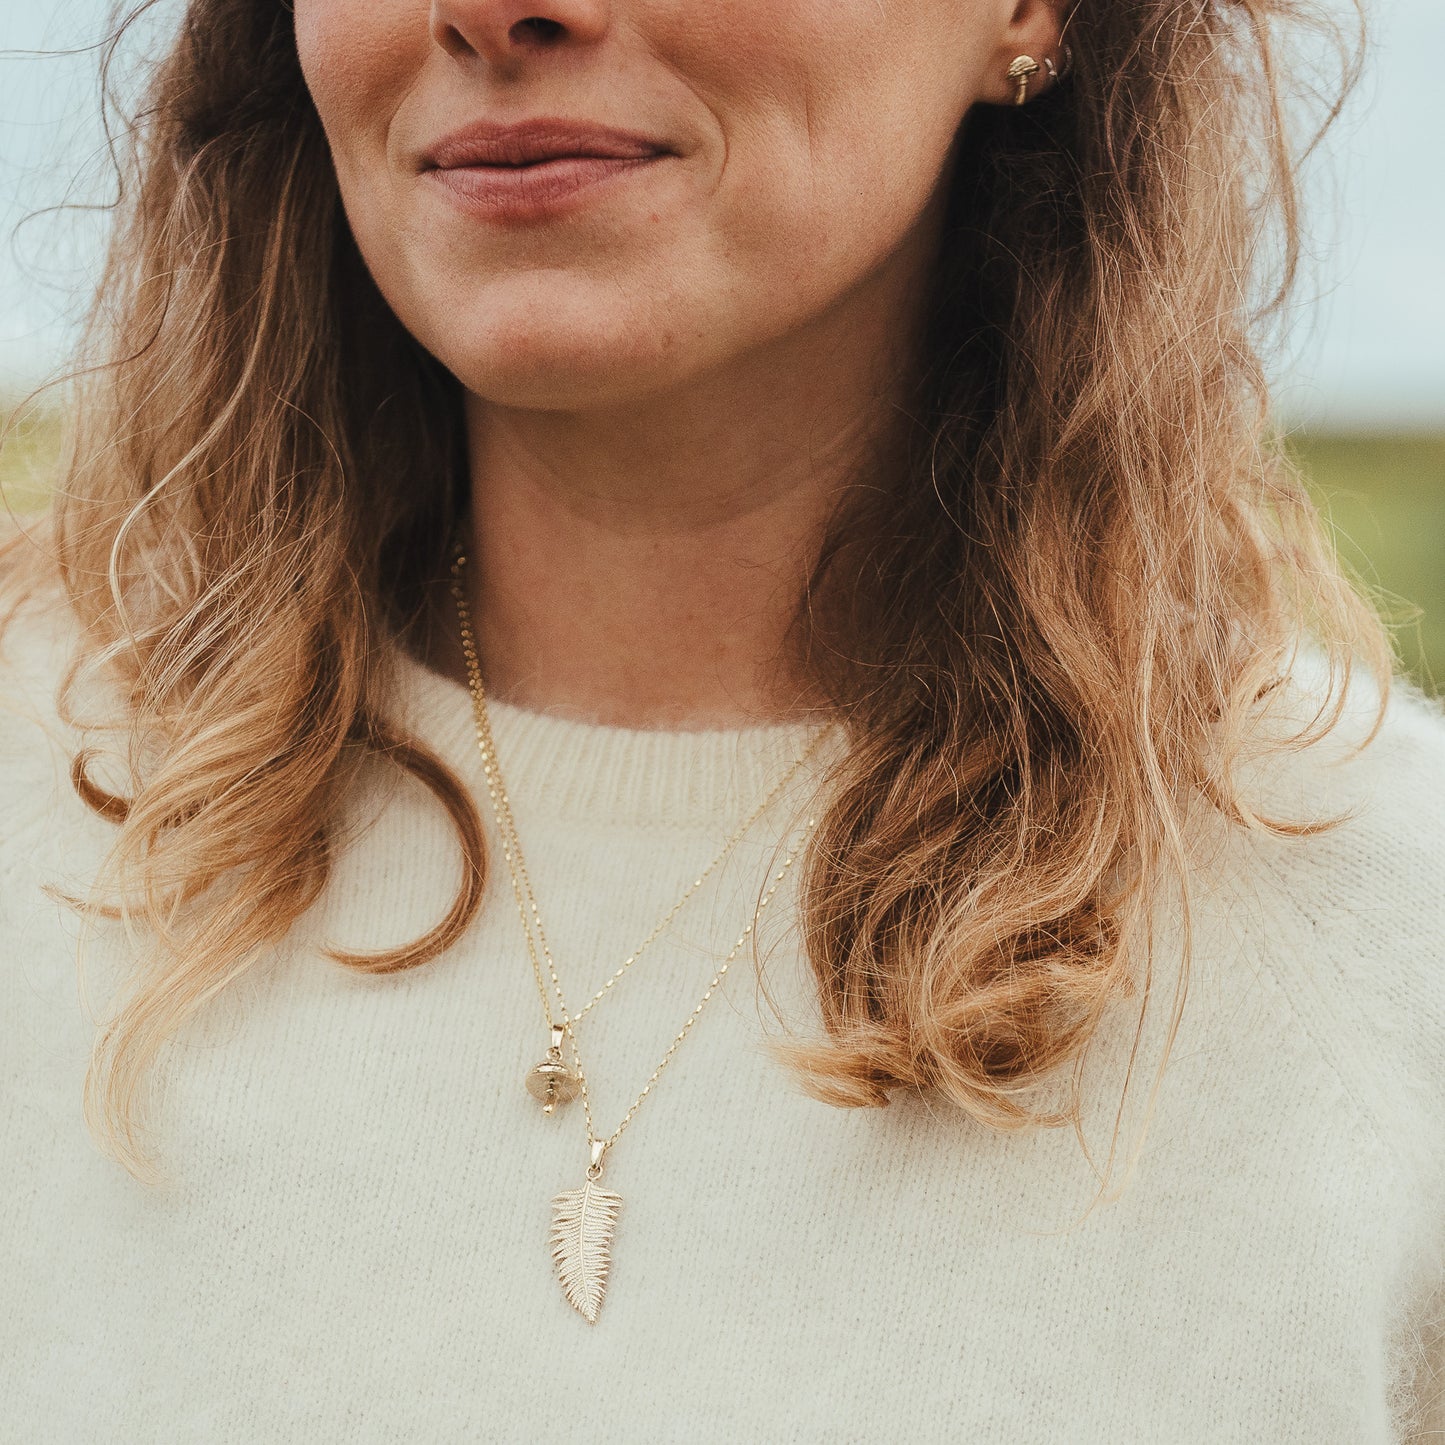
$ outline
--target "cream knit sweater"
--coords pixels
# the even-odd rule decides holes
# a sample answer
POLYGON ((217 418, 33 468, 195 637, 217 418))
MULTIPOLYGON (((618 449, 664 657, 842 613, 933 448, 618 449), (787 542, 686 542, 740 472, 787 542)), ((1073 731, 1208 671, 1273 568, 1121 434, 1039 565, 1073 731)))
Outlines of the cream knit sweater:
MULTIPOLYGON (((1097 1183, 1071 1129, 999 1136, 939 1102, 899 1092, 886 1109, 842 1110, 811 1099, 764 1048, 766 1038, 816 1031, 812 986, 792 933, 791 878, 762 919, 762 971, 743 953, 609 1154, 603 1183, 623 1196, 607 1295, 595 1325, 569 1307, 551 1270, 550 1196, 580 1186, 588 1157, 580 1101, 544 1118, 522 1084, 548 1037, 500 853, 482 916, 447 955, 412 973, 359 978, 321 958, 321 942, 372 949, 414 938, 439 918, 460 876, 452 831, 422 787, 379 765, 353 805, 368 831, 341 854, 330 888, 295 934, 189 1029, 168 1060, 155 1137, 172 1183, 150 1192, 100 1153, 83 1127, 80 1087, 93 1032, 76 994, 76 917, 38 890, 45 880, 82 888, 114 830, 77 802, 65 773, 75 738, 49 712, 69 627, 31 615, 5 635, 0 717, 0 1133, 0 1438, 7 1442, 782 1441, 1382 1445, 1445 1429, 1445 981, 1445 716, 1404 690, 1364 758, 1332 763, 1341 741, 1258 770, 1266 799, 1300 814, 1360 804, 1358 819, 1312 840, 1233 839, 1196 879, 1196 954, 1187 1005, 1140 1160, 1122 1196, 1077 1223, 1097 1183)), ((591 996, 716 851, 807 735, 796 727, 674 734, 623 730, 496 707, 497 746, 559 973, 573 1008, 591 996)), ((800 789, 777 806, 579 1027, 598 1132, 611 1134, 698 999, 808 802, 800 789)), ((466 690, 408 660, 399 707, 476 791, 489 827, 466 690)), ((1085 1141, 1103 1167, 1138 1014, 1138 999, 1120 1002, 1086 1070, 1085 1141)), ((1156 987, 1123 1116, 1121 1150, 1134 1143, 1174 998, 1173 915, 1163 909, 1156 987)), ((118 926, 102 924, 88 955, 94 1009, 126 951, 118 926)))

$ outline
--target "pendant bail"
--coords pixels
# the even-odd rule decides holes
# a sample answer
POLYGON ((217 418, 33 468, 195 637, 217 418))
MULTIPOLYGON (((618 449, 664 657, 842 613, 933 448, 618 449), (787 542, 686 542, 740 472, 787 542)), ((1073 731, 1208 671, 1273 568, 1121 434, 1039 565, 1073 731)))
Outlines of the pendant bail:
POLYGON ((560 1054, 561 1045, 566 1031, 565 1025, 551 1024, 550 1029, 551 1036, 550 1051, 555 1051, 560 1054))
POLYGON ((590 1145, 591 1161, 586 1171, 587 1179, 596 1180, 602 1172, 602 1158, 608 1146, 607 1140, 592 1139, 590 1145))

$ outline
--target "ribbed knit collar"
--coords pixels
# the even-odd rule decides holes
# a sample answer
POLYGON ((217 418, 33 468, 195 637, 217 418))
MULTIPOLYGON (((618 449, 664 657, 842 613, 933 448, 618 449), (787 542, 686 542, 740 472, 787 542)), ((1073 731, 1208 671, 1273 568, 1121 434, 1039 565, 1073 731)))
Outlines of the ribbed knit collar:
MULTIPOLYGON (((685 731, 626 728, 537 712, 489 698, 489 708, 502 776, 514 804, 531 812, 599 822, 727 826, 739 819, 784 773, 817 733, 816 723, 790 723, 685 731)), ((402 718, 417 736, 432 746, 475 790, 485 789, 470 691, 460 683, 423 665, 408 651, 396 649, 402 718)), ((813 777, 843 738, 841 728, 832 727, 835 736, 821 745, 808 770, 813 777)))

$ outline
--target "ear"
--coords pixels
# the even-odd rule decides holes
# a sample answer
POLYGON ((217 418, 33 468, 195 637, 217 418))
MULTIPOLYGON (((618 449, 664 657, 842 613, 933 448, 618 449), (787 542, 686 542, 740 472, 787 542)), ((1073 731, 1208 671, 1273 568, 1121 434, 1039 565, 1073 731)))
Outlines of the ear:
POLYGON ((982 92, 978 97, 978 103, 1010 106, 1015 105, 1020 81, 1008 74, 1010 64, 1020 57, 1028 57, 1038 66, 1037 70, 1027 75, 1026 100, 1030 102, 1060 82, 1049 74, 1046 58, 1061 75, 1066 69, 1062 37, 1068 0, 1006 0, 1007 18, 982 92))

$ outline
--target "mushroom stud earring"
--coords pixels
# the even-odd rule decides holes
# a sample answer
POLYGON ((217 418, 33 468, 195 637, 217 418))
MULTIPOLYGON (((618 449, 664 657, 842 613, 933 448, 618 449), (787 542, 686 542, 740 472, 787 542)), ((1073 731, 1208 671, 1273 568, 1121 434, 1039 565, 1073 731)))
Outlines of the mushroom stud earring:
POLYGON ((1015 105, 1022 105, 1026 102, 1029 77, 1039 71, 1041 65, 1032 57, 1025 54, 1016 57, 1008 66, 1007 75, 1017 81, 1017 89, 1014 101, 1015 105))

